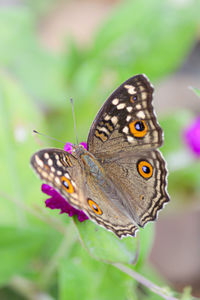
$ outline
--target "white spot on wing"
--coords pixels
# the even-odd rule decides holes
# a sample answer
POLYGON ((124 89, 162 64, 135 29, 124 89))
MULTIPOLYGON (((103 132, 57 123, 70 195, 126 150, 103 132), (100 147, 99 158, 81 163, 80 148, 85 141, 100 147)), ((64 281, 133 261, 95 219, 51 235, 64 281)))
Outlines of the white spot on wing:
POLYGON ((133 109, 133 107, 129 106, 125 108, 128 110, 126 111, 131 112, 133 109))
POLYGON ((147 108, 147 102, 145 101, 143 101, 143 109, 147 108))
POLYGON ((59 159, 56 161, 56 162, 59 167, 62 167, 62 165, 59 159))
POLYGON ((145 118, 145 115, 143 111, 139 111, 137 114, 137 117, 143 119, 145 118))
POLYGON ((129 142, 131 143, 134 142, 134 138, 130 136, 127 136, 128 143, 129 142))
POLYGON ((76 189, 76 185, 74 181, 72 180, 71 179, 71 183, 76 189))
POLYGON ((129 130, 127 126, 125 126, 122 131, 126 134, 128 134, 129 130))
POLYGON ((121 103, 117 105, 117 109, 120 110, 124 108, 126 106, 125 103, 121 103))
POLYGON ((44 157, 45 159, 49 159, 49 154, 48 153, 44 153, 44 157))
POLYGON ((55 168, 52 166, 50 170, 53 172, 55 172, 55 168))
POLYGON ((136 94, 137 93, 135 87, 131 85, 124 85, 124 86, 127 90, 130 95, 136 94))
POLYGON ((111 122, 114 124, 112 125, 116 125, 118 121, 118 118, 115 116, 114 115, 111 119, 111 122))
POLYGON ((137 110, 140 110, 141 109, 141 105, 139 104, 137 104, 136 107, 137 110))
POLYGON ((145 86, 139 86, 139 88, 141 92, 145 90, 144 87, 145 86))
POLYGON ((104 117, 104 121, 105 119, 107 121, 111 119, 111 115, 110 117, 108 114, 104 117))
POLYGON ((41 171, 43 172, 41 173, 44 178, 47 178, 48 176, 48 175, 45 171, 41 171))
POLYGON ((61 185, 61 183, 59 177, 55 177, 55 179, 54 179, 57 185, 61 185))
POLYGON ((50 167, 51 165, 52 167, 53 163, 52 159, 48 159, 48 160, 47 162, 50 167))
POLYGON ((147 98, 147 94, 148 93, 144 92, 141 94, 142 100, 145 100, 147 98))
POLYGON ((118 105, 119 101, 119 100, 120 99, 116 98, 112 100, 112 104, 114 105, 118 105))
POLYGON ((40 158, 36 155, 35 156, 35 160, 38 165, 42 168, 44 167, 44 164, 40 158))
POLYGON ((102 132, 104 132, 108 135, 109 135, 109 131, 104 127, 97 126, 97 129, 102 132))

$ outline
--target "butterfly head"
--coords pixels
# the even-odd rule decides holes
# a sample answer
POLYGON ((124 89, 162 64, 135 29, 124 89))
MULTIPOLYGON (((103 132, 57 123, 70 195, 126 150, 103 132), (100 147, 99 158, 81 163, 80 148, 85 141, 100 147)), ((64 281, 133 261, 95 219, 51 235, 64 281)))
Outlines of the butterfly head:
POLYGON ((83 154, 87 153, 87 151, 83 145, 79 144, 80 145, 72 145, 72 149, 71 153, 74 154, 75 154, 75 156, 79 157, 83 154))

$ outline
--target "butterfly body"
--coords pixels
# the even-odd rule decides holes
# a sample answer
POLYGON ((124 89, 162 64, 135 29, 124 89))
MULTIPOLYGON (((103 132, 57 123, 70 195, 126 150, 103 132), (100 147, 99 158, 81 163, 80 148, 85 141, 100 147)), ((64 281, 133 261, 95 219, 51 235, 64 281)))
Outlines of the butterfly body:
POLYGON ((104 173, 103 169, 101 165, 98 161, 92 154, 85 150, 85 153, 82 154, 81 153, 80 158, 84 167, 85 173, 87 173, 91 176, 92 176, 101 184, 105 181, 104 178, 104 173))
POLYGON ((34 154, 30 163, 43 180, 53 187, 73 206, 84 211, 90 219, 121 237, 128 235, 134 236, 138 226, 143 227, 147 222, 155 220, 158 212, 169 199, 166 189, 166 179, 167 173, 164 160, 160 152, 157 148, 161 146, 163 141, 162 131, 157 121, 152 105, 152 98, 153 88, 145 75, 138 75, 129 79, 124 83, 112 94, 101 108, 90 129, 87 144, 87 150, 80 145, 74 145, 71 153, 58 149, 44 149, 34 154))

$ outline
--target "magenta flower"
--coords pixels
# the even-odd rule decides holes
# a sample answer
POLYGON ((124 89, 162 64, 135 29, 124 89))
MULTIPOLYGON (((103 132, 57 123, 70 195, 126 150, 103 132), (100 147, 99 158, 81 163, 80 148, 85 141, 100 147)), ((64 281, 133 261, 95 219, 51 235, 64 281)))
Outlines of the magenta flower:
MULTIPOLYGON (((45 201, 46 207, 47 207, 51 209, 60 209, 60 213, 67 213, 71 218, 73 215, 77 215, 79 221, 82 222, 86 220, 88 218, 84 212, 75 208, 68 203, 66 199, 61 196, 55 189, 50 186, 46 184, 42 184, 42 192, 50 196, 52 196, 45 201)), ((70 143, 66 143, 65 147, 64 145, 64 150, 70 152, 72 151, 72 144, 70 143)), ((83 142, 79 144, 82 145, 87 151, 87 143, 83 142)))
POLYGON ((185 131, 184 134, 184 139, 186 143, 190 149, 195 155, 196 157, 200 158, 200 117, 197 117, 190 125, 185 131))
MULTIPOLYGON (((65 144, 64 149, 66 151, 70 153, 71 153, 72 149, 72 143, 69 143, 69 142, 65 144)), ((82 145, 87 151, 87 143, 86 142, 82 142, 78 145, 82 145)))

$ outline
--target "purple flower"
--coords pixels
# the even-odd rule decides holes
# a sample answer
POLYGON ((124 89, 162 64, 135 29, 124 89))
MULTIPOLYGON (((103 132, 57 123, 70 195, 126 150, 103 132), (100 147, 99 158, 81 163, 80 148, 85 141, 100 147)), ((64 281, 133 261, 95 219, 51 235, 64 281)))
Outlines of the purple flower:
POLYGON ((195 155, 196 157, 200 158, 200 117, 197 117, 190 125, 185 131, 184 134, 184 139, 186 143, 190 149, 195 155))
MULTIPOLYGON (((72 149, 72 143, 69 143, 69 142, 65 144, 64 149, 66 151, 70 153, 71 153, 72 149)), ((81 142, 80 145, 82 145, 87 151, 87 143, 85 142, 81 142)))
MULTIPOLYGON (((41 188, 43 193, 48 194, 46 195, 52 196, 45 201, 46 207, 53 209, 60 209, 60 213, 67 213, 71 218, 73 215, 77 215, 79 221, 82 222, 88 218, 83 211, 77 209, 70 205, 65 198, 62 197, 55 189, 50 186, 46 184, 42 184, 42 186, 41 188)), ((64 145, 64 150, 70 152, 71 154, 72 148, 71 143, 66 143, 65 147, 64 145)), ((82 144, 87 151, 87 143, 83 142, 84 143, 80 143, 81 146, 82 144)))

